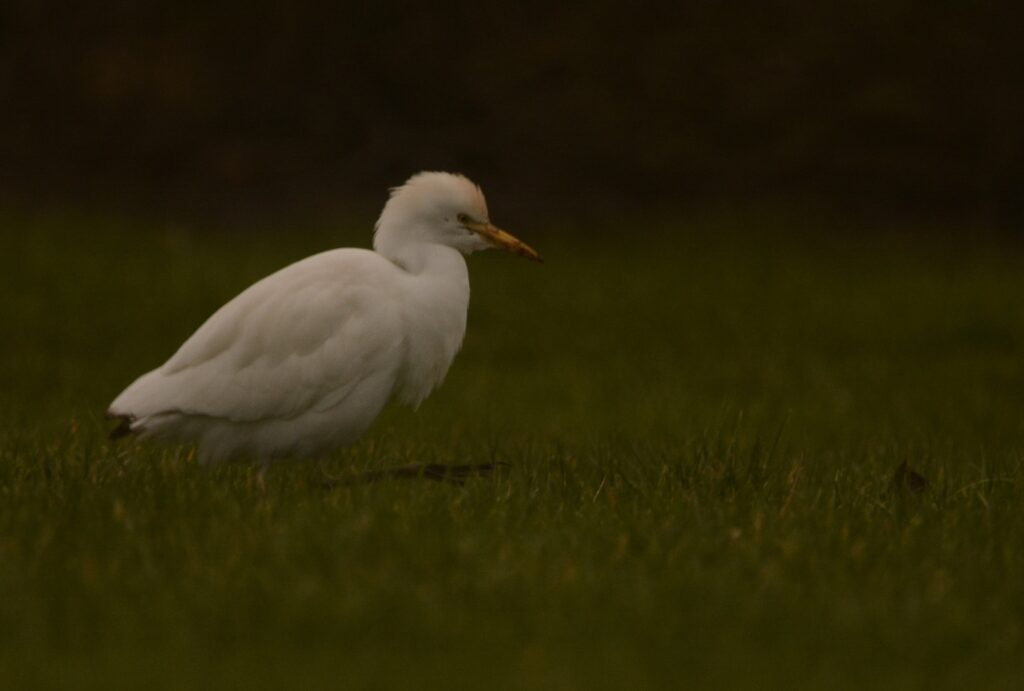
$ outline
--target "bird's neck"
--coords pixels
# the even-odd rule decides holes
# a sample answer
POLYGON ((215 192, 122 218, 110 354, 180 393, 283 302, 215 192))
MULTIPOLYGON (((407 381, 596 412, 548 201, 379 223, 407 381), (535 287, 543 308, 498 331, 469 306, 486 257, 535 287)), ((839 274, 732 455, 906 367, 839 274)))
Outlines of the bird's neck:
POLYGON ((418 405, 443 379, 461 345, 465 331, 470 289, 466 262, 461 253, 450 247, 433 244, 421 244, 403 247, 402 253, 387 257, 406 272, 408 280, 402 282, 402 316, 405 326, 405 360, 398 384, 398 400, 411 405, 418 405))
POLYGON ((447 323, 453 320, 461 322, 459 341, 464 327, 470 292, 468 270, 464 256, 456 249, 442 245, 425 243, 405 247, 402 254, 390 260, 406 272, 408 279, 404 284, 407 294, 407 304, 419 305, 426 314, 435 314, 440 321, 447 323))
POLYGON ((377 251, 406 272, 415 276, 460 278, 468 275, 464 257, 458 250, 444 245, 429 243, 404 243, 398 246, 376 247, 377 251))

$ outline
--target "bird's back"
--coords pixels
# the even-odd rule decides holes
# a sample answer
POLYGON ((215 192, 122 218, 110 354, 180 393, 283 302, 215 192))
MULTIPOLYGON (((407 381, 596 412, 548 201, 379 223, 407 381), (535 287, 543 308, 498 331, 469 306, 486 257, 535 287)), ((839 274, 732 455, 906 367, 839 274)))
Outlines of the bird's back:
POLYGON ((198 442, 202 456, 211 461, 245 453, 265 459, 288 454, 304 455, 354 440, 364 431, 391 395, 402 367, 405 344, 398 292, 402 271, 382 256, 368 250, 342 249, 318 254, 291 265, 255 283, 212 315, 163 366, 140 377, 111 404, 109 414, 129 419, 132 432, 198 442))

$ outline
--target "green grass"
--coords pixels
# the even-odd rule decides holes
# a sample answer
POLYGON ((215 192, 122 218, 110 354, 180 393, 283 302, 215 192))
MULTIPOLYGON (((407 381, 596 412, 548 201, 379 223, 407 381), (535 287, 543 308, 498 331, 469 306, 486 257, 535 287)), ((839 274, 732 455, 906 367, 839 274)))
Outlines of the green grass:
POLYGON ((296 687, 302 683, 353 688, 1015 688, 1024 672, 1024 250, 995 243, 918 238, 725 215, 634 227, 620 234, 516 229, 546 255, 544 267, 496 254, 470 260, 474 292, 467 341, 445 385, 417 411, 389 409, 360 445, 324 460, 328 471, 417 461, 508 461, 508 471, 458 487, 408 480, 324 492, 317 463, 276 468, 262 493, 244 464, 203 470, 182 449, 106 444, 102 410, 134 376, 162 362, 205 316, 247 284, 287 262, 328 246, 369 242, 356 230, 214 234, 91 218, 7 216, 0 220, 0 250, 6 273, 0 318, 0 687, 296 687), (892 488, 893 472, 903 459, 927 477, 930 487, 921 495, 892 488))

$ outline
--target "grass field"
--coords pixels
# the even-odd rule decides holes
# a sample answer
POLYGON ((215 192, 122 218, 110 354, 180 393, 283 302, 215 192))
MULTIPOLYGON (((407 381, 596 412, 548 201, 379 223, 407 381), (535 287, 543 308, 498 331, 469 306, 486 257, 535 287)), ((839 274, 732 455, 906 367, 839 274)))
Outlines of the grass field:
POLYGON ((610 688, 1019 688, 1024 671, 1024 247, 886 231, 836 230, 827 221, 774 222, 753 215, 701 217, 591 236, 584 228, 515 231, 546 255, 544 267, 496 254, 471 259, 473 295, 466 343, 445 384, 419 411, 389 409, 361 444, 322 462, 328 472, 414 461, 508 461, 506 472, 459 487, 410 480, 324 491, 317 463, 276 468, 262 493, 244 464, 203 470, 182 450, 107 444, 101 415, 106 403, 138 374, 161 363, 208 314, 250 282, 292 260, 333 245, 369 243, 366 232, 347 229, 216 234, 70 216, 0 216, 0 254, 5 260, 0 320, 0 687, 253 688, 330 684, 339 688, 595 689, 610 688), (923 493, 893 485, 894 470, 905 460, 929 481, 923 493))

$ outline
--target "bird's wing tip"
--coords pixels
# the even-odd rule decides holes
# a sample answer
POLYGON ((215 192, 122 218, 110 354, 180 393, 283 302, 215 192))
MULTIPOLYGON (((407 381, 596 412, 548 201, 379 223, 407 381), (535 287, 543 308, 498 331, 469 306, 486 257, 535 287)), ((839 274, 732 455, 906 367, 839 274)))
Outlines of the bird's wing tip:
POLYGON ((135 420, 134 416, 130 414, 121 414, 108 410, 104 416, 108 419, 117 420, 116 426, 112 429, 108 435, 108 439, 114 441, 130 435, 133 432, 132 425, 135 420))

